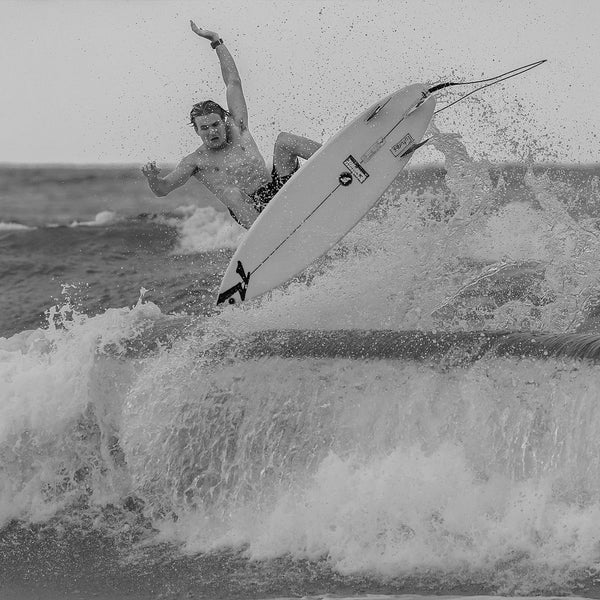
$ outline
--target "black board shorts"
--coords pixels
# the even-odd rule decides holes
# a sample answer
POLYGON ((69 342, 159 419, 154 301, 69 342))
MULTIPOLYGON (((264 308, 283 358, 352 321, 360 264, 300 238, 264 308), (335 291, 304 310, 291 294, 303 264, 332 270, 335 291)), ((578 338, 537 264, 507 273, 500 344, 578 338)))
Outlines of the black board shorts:
MULTIPOLYGON (((291 174, 280 177, 274 165, 271 174, 271 181, 261 187, 249 195, 252 205, 258 213, 261 213, 275 195, 299 168, 299 163, 291 174)), ((238 220, 233 211, 229 208, 229 213, 236 222, 241 225, 240 221, 238 220)))

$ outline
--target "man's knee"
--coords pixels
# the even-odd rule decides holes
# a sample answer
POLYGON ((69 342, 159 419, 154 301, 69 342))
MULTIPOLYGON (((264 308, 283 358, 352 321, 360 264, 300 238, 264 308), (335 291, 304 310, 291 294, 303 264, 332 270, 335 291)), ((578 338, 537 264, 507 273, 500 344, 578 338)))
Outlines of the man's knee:
POLYGON ((284 151, 290 152, 294 150, 296 146, 296 136, 290 133, 286 132, 280 132, 277 137, 275 143, 275 147, 284 151))
POLYGON ((286 176, 291 174, 298 169, 298 157, 303 155, 298 145, 298 137, 292 134, 285 132, 280 132, 276 139, 273 158, 274 162, 274 166, 279 176, 286 176))
POLYGON ((227 208, 234 210, 235 212, 239 212, 240 208, 242 208, 246 205, 245 199, 238 187, 232 186, 228 186, 221 190, 220 198, 227 208))
POLYGON ((225 206, 233 212, 238 223, 246 228, 250 227, 258 215, 257 211, 248 201, 248 197, 238 188, 234 186, 229 186, 222 189, 220 197, 225 206))

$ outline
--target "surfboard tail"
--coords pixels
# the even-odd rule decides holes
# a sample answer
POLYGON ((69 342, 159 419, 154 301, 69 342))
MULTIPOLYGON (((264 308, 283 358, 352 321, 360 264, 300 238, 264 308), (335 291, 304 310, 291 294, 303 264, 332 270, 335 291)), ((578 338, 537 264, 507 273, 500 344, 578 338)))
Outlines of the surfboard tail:
POLYGON ((217 305, 227 302, 230 304, 235 304, 236 300, 235 295, 238 294, 241 301, 245 301, 248 285, 250 280, 251 272, 246 272, 241 261, 237 260, 237 264, 236 273, 239 275, 240 279, 236 284, 220 293, 218 294, 217 305))

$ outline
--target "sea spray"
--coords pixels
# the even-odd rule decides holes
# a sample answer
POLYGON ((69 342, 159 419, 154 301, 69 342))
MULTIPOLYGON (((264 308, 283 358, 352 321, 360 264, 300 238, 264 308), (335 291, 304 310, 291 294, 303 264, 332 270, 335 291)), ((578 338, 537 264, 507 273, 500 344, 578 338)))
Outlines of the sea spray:
POLYGON ((579 184, 554 184, 555 178, 540 170, 520 169, 517 176, 506 166, 508 185, 501 178, 493 185, 490 165, 472 160, 458 137, 439 132, 434 135, 436 147, 446 153, 446 181, 417 191, 407 188, 402 176, 386 193, 380 204, 339 243, 330 253, 292 281, 253 304, 252 310, 224 310, 221 319, 231 321, 231 328, 272 329, 276 328, 323 329, 357 328, 368 329, 503 329, 510 328, 553 331, 572 331, 581 323, 595 298, 593 280, 598 268, 593 259, 600 249, 593 222, 577 221, 569 212, 568 201, 579 193, 579 184), (490 294, 490 282, 501 292, 490 294), (443 305, 450 310, 438 311, 443 305))
POLYGON ((185 254, 207 252, 222 249, 235 249, 245 234, 244 229, 228 217, 226 213, 217 211, 211 207, 198 208, 179 224, 180 237, 175 252, 185 254))
POLYGON ((508 560, 518 569, 529 570, 530 579, 567 579, 598 560, 600 493, 597 483, 600 449, 594 444, 600 424, 595 391, 600 383, 598 367, 569 362, 502 359, 483 360, 468 368, 448 370, 435 364, 416 365, 399 361, 357 361, 272 358, 210 365, 182 350, 173 355, 163 354, 143 374, 128 400, 121 440, 137 489, 165 539, 185 544, 190 553, 246 545, 250 556, 262 560, 285 554, 317 561, 325 556, 341 573, 373 572, 396 577, 428 572, 463 573, 466 579, 496 572, 508 560))
MULTIPOLYGON (((448 180, 423 172, 400 177, 378 206, 333 251, 289 284, 244 308, 213 313, 212 303, 233 239, 228 222, 205 211, 197 215, 201 242, 195 246, 193 226, 186 251, 178 247, 191 214, 151 216, 91 227, 5 232, 3 249, 20 257, 26 238, 40 250, 30 268, 17 260, 5 266, 15 276, 10 291, 45 267, 63 238, 69 260, 80 264, 84 251, 98 304, 62 307, 45 326, 0 340, 2 379, 2 519, 9 521, 1 539, 22 548, 45 548, 47 537, 73 529, 75 544, 99 538, 110 548, 86 573, 136 574, 138 589, 177 574, 176 590, 222 564, 230 565, 244 591, 259 574, 271 589, 299 572, 307 573, 299 589, 402 589, 478 591, 514 593, 568 593, 594 576, 598 565, 598 367, 590 362, 536 352, 536 359, 472 354, 459 342, 448 357, 439 352, 413 359, 248 355, 253 333, 288 329, 466 331, 517 329, 524 340, 541 340, 539 332, 572 331, 590 308, 596 275, 593 209, 581 197, 598 191, 579 171, 574 179, 530 165, 498 168, 472 160, 452 136, 446 145, 448 180), (121 309, 134 303, 141 279, 156 302, 121 309), (150 268, 173 275, 163 286, 145 284, 150 268), (164 314, 189 308, 211 316, 200 318, 164 314), (100 269, 108 256, 117 265, 110 275, 100 269), (128 286, 136 289, 131 302, 119 293, 128 286), (200 276, 207 282, 198 290, 189 283, 200 276)), ((40 581, 65 567, 51 560, 40 581)), ((72 285, 84 280, 84 269, 76 276, 59 272, 72 285)))
POLYGON ((36 520, 49 518, 58 510, 83 497, 88 501, 102 504, 121 495, 122 473, 117 472, 114 454, 120 420, 122 397, 136 371, 136 362, 122 363, 117 356, 125 351, 125 341, 131 343, 152 322, 161 316, 160 310, 154 304, 140 302, 131 309, 110 309, 100 316, 89 317, 77 312, 69 302, 49 309, 46 328, 23 332, 8 339, 0 338, 0 378, 2 382, 0 408, 0 451, 2 455, 0 486, 1 521, 16 518, 36 520))

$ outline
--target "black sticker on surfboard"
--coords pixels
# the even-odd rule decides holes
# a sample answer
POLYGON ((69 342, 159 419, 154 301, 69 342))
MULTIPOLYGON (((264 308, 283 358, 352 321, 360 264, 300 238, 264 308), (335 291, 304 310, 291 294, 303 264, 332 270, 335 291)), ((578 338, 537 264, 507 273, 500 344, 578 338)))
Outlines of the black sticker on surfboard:
POLYGON ((352 183, 353 179, 353 178, 351 173, 346 171, 347 172, 342 172, 339 177, 339 184, 345 187, 348 186, 352 183))
POLYGON ((402 139, 390 148, 390 151, 395 157, 402 156, 407 149, 415 142, 414 138, 410 134, 406 134, 402 139))
POLYGON ((354 157, 351 154, 348 158, 343 161, 343 163, 354 177, 358 180, 361 184, 365 182, 369 175, 366 171, 354 157))
POLYGON ((246 273, 241 261, 238 261, 237 265, 236 272, 241 278, 241 282, 240 282, 218 295, 217 305, 227 301, 231 304, 235 304, 235 299, 233 296, 238 292, 241 300, 244 301, 251 273, 251 272, 246 273))

